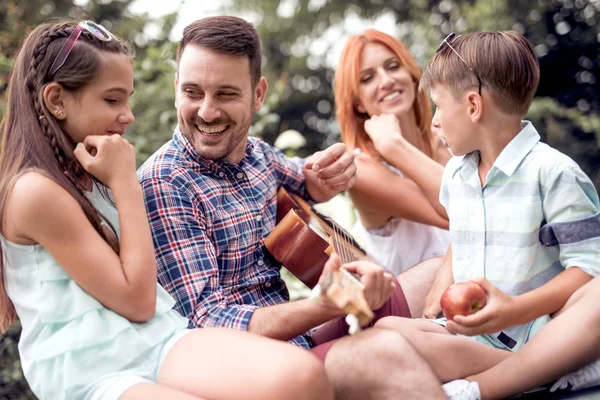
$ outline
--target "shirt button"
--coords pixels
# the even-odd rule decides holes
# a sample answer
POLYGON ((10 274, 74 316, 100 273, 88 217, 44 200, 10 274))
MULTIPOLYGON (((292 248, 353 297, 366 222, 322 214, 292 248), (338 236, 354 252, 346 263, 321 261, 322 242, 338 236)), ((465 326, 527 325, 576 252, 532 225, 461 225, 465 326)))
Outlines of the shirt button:
POLYGON ((260 266, 264 265, 264 261, 261 259, 259 259, 257 263, 259 266, 260 266))
POLYGON ((271 282, 266 282, 265 285, 266 288, 270 288, 271 286, 271 282))
POLYGON ((242 179, 244 176, 245 175, 241 172, 238 172, 236 175, 236 176, 238 179, 242 179))
POLYGON ((256 220, 260 222, 262 220, 262 216, 260 215, 259 214, 256 218, 256 220))
POLYGON ((224 175, 224 173, 223 172, 219 172, 218 176, 219 174, 219 177, 223 177, 224 175))

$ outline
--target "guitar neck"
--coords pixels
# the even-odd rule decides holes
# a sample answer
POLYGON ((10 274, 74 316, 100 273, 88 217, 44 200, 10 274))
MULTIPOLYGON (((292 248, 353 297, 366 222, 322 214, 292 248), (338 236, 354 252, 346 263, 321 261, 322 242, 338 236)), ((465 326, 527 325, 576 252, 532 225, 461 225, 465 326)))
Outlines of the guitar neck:
POLYGON ((366 252, 346 230, 333 220, 333 219, 322 214, 313 207, 311 207, 311 211, 316 215, 324 222, 328 225, 331 230, 335 232, 340 232, 343 240, 356 249, 366 255, 366 252))

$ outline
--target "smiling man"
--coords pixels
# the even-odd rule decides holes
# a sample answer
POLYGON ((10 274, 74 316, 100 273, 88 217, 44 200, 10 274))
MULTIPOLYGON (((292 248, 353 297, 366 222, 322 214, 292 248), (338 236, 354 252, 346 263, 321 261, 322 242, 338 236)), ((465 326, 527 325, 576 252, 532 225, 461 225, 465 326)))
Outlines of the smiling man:
MULTIPOLYGON (((138 171, 145 198, 156 253, 159 281, 176 300, 176 309, 188 318, 192 327, 230 327, 293 343, 310 350, 323 360, 339 396, 349 399, 395 399, 403 386, 410 385, 419 388, 414 397, 443 398, 442 390, 427 367, 398 333, 371 329, 359 336, 339 339, 341 312, 327 301, 317 304, 307 299, 289 302, 289 294, 280 274, 281 266, 265 250, 264 239, 276 225, 277 191, 282 187, 310 201, 322 202, 351 187, 356 182, 356 168, 353 155, 343 144, 337 143, 305 160, 287 158, 281 152, 257 138, 248 136, 253 114, 261 108, 269 85, 261 74, 261 50, 257 33, 252 25, 237 17, 210 17, 195 22, 186 27, 177 52, 178 69, 175 82, 178 123, 172 139, 154 154, 138 171), (312 334, 308 330, 332 320, 325 330, 312 334)), ((392 294, 392 276, 381 267, 365 262, 356 272, 364 278, 366 299, 373 308, 397 315, 408 312, 402 292, 392 294)))

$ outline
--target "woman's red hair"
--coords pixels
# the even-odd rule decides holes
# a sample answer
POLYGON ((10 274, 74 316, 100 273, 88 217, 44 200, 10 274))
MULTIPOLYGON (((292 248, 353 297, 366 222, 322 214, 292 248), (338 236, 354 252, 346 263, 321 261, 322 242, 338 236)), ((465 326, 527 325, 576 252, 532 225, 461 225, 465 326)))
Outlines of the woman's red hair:
POLYGON ((403 43, 389 35, 373 29, 369 29, 359 35, 350 36, 344 48, 335 74, 334 87, 336 110, 336 116, 341 129, 342 141, 351 148, 358 148, 367 153, 377 157, 379 156, 364 128, 364 122, 369 118, 366 114, 358 112, 357 108, 361 53, 368 42, 380 43, 390 49, 399 59, 401 64, 411 75, 415 83, 415 100, 413 107, 418 127, 424 146, 424 151, 430 158, 432 154, 431 143, 432 138, 431 125, 432 114, 428 98, 424 90, 419 90, 419 83, 421 75, 421 71, 414 58, 403 43))

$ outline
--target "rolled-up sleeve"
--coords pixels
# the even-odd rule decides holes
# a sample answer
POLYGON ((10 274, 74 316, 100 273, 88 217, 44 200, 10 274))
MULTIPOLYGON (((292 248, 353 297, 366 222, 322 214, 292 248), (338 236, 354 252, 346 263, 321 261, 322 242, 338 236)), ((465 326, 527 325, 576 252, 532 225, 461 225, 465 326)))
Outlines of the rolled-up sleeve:
POLYGON ((600 273, 600 208, 598 196, 593 184, 584 172, 574 163, 559 163, 542 179, 543 207, 545 223, 540 230, 540 242, 546 246, 559 246, 559 259, 564 268, 579 267, 593 277, 600 273))

